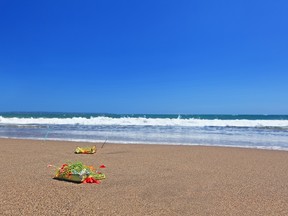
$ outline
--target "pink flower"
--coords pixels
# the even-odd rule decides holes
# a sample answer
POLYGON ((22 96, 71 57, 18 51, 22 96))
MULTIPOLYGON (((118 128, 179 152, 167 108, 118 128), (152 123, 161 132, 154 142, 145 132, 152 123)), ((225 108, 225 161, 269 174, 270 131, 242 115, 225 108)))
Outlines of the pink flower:
POLYGON ((50 164, 48 165, 46 166, 48 167, 52 167, 54 166, 50 164))

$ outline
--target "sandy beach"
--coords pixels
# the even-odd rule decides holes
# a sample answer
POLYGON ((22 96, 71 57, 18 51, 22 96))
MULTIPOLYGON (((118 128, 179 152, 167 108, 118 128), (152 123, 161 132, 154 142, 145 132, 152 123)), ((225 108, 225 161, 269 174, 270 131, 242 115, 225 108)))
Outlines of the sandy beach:
POLYGON ((64 142, 48 141, 0 139, 1 182, 0 187, 0 209, 1 215, 166 215, 279 215, 288 215, 288 151, 277 151, 250 149, 216 147, 186 146, 106 144, 101 150, 101 143, 97 144, 97 153, 93 155, 78 155, 73 153, 76 146, 90 146, 91 143, 64 142), (105 173, 107 177, 100 185, 92 184, 76 184, 53 179, 54 170, 46 167, 49 163, 59 166, 68 161, 81 161, 88 165, 106 164, 105 173))

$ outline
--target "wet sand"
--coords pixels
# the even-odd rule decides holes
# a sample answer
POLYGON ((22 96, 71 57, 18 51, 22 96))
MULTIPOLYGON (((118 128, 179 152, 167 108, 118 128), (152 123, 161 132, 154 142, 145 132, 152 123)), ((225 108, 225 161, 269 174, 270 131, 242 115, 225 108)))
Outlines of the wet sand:
POLYGON ((0 162, 1 166, 0 189, 0 215, 134 215, 190 215, 220 215, 262 215, 288 215, 288 152, 282 151, 216 147, 187 146, 107 144, 101 149, 101 143, 97 144, 97 153, 92 155, 80 155, 74 154, 75 146, 92 146, 88 143, 0 139, 0 162), (107 168, 103 171, 107 177, 100 185, 94 184, 78 184, 56 180, 52 178, 54 173, 53 169, 47 167, 48 163, 59 166, 69 161, 81 161, 86 164, 96 166, 105 164, 107 168))

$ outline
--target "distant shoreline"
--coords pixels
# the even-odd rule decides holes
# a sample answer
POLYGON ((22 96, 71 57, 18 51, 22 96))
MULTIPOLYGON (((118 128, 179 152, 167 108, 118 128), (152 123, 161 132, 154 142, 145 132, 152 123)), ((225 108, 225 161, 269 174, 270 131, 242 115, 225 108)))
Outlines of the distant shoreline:
POLYGON ((15 140, 22 141, 20 140, 26 141, 28 140, 42 142, 65 142, 73 144, 78 143, 84 143, 87 145, 101 145, 102 147, 103 143, 104 143, 108 145, 142 145, 147 146, 145 145, 166 146, 176 146, 197 147, 210 147, 215 148, 213 147, 220 148, 229 148, 244 149, 259 150, 278 151, 282 151, 287 152, 288 148, 286 149, 268 148, 262 147, 264 148, 258 147, 259 148, 254 147, 244 146, 231 146, 233 145, 228 146, 222 145, 202 144, 191 144, 163 143, 143 143, 137 142, 125 143, 106 141, 107 140, 99 141, 90 141, 84 140, 86 141, 76 140, 57 140, 41 138, 37 139, 27 138, 18 138, 0 137, 0 140, 15 140))
POLYGON ((113 143, 134 144, 132 143, 151 144, 186 145, 221 146, 263 149, 288 150, 288 116, 273 115, 248 115, 244 116, 226 115, 210 116, 184 115, 136 115, 132 114, 128 115, 108 114, 102 115, 98 114, 92 115, 88 114, 46 113, 12 113, 14 114, 0 115, 0 137, 6 138, 18 138, 39 140, 44 139, 64 141, 99 142, 107 141, 113 143))

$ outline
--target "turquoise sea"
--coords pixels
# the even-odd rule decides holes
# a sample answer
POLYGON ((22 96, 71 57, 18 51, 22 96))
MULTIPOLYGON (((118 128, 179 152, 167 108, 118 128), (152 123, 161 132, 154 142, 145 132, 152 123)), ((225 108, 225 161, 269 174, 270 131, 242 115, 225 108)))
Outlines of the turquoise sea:
POLYGON ((6 112, 0 114, 0 138, 18 138, 48 140, 63 140, 76 141, 99 142, 122 143, 160 144, 183 145, 199 145, 239 147, 288 150, 288 115, 189 115, 169 114, 165 115, 147 114, 127 114, 83 113, 62 113, 40 112, 6 112))

